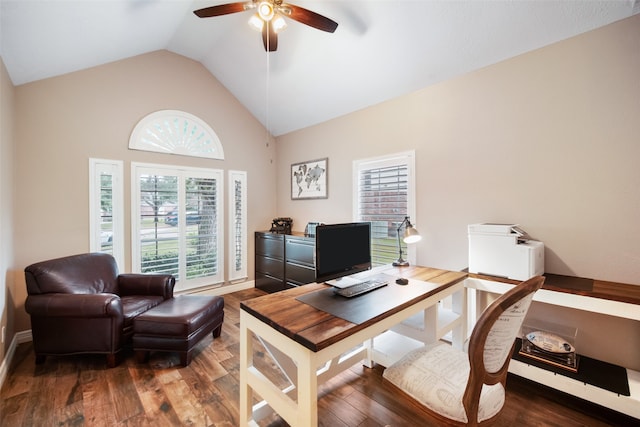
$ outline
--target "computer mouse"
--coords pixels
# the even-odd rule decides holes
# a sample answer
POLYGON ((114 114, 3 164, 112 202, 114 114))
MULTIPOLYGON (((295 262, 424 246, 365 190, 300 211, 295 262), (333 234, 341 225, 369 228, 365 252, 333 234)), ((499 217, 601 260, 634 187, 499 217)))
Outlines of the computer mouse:
POLYGON ((402 285, 407 285, 408 283, 408 279, 404 278, 398 278, 396 281, 397 284, 402 285))

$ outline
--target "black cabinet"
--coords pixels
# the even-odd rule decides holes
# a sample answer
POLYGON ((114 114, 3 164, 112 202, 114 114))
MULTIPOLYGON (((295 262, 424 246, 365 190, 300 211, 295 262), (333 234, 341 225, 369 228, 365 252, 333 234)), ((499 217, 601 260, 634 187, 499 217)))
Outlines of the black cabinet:
POLYGON ((315 239, 306 237, 302 237, 290 235, 285 235, 285 275, 287 287, 296 286, 311 283, 315 281, 315 264, 314 260, 315 244, 315 239))
POLYGON ((305 284, 315 282, 315 272, 314 253, 315 239, 311 237, 305 237, 302 233, 286 234, 280 234, 268 232, 255 232, 255 281, 256 287, 270 293, 305 284))
POLYGON ((284 289, 284 235, 265 232, 255 232, 255 286, 267 292, 275 292, 284 289))

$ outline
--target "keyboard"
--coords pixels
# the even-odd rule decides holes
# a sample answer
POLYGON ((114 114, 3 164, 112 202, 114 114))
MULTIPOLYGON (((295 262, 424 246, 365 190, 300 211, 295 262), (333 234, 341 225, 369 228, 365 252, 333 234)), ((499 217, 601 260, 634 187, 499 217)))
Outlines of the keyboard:
POLYGON ((349 287, 343 288, 334 288, 334 293, 341 296, 350 298, 351 297, 357 296, 374 290, 385 286, 388 284, 388 280, 378 279, 369 279, 349 287))

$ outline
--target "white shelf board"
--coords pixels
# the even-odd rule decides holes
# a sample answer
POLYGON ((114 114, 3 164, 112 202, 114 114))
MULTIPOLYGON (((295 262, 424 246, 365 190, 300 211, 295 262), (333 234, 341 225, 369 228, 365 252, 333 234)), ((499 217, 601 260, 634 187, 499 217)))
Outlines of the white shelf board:
POLYGON ((383 366, 387 367, 399 360, 406 354, 413 350, 424 346, 423 342, 416 340, 392 331, 387 331, 373 339, 373 347, 372 351, 373 355, 373 360, 383 366))
POLYGON ((390 329, 396 333, 407 336, 419 341, 428 342, 438 340, 451 333, 452 329, 456 328, 460 323, 462 316, 452 310, 444 308, 439 303, 437 314, 437 329, 434 336, 429 337, 424 326, 424 313, 420 312, 406 319, 399 324, 390 329))
MULTIPOLYGON (((569 293, 565 292, 561 292, 545 289, 539 289, 534 296, 534 301, 591 312, 603 314, 611 316, 640 321, 640 312, 638 305, 634 304, 569 293)), ((496 294, 502 294, 511 289, 514 285, 482 279, 472 278, 467 278, 464 285, 469 289, 496 294)))
POLYGON ((509 372, 547 386, 625 414, 640 419, 640 373, 627 369, 631 396, 625 396, 570 378, 566 376, 533 366, 517 360, 511 359, 509 367, 509 372))

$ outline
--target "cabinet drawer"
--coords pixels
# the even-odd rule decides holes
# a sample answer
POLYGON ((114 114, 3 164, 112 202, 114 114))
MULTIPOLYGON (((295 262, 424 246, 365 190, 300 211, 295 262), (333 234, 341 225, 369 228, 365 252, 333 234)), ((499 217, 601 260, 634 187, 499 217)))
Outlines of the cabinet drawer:
POLYGON ((293 261, 300 264, 305 264, 314 268, 314 257, 315 243, 313 240, 309 240, 292 238, 287 238, 285 242, 285 252, 287 261, 293 261))
POLYGON ((267 256, 273 258, 278 258, 283 259, 284 253, 283 235, 277 235, 261 233, 256 233, 255 244, 255 250, 256 254, 267 256))
POLYGON ((286 269, 286 280, 294 283, 299 285, 304 284, 315 282, 315 269, 307 266, 290 263, 287 263, 285 267, 286 269))
POLYGON ((267 257, 262 257, 258 256, 255 260, 255 271, 266 274, 282 280, 284 280, 284 264, 282 260, 275 259, 267 257))
POLYGON ((277 292, 285 289, 284 281, 261 273, 256 273, 255 280, 255 287, 269 293, 277 292))

